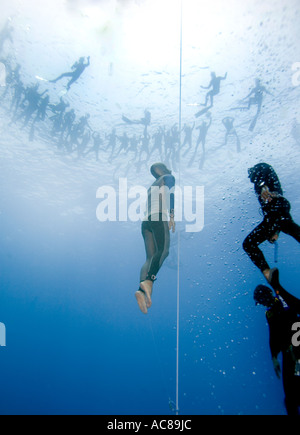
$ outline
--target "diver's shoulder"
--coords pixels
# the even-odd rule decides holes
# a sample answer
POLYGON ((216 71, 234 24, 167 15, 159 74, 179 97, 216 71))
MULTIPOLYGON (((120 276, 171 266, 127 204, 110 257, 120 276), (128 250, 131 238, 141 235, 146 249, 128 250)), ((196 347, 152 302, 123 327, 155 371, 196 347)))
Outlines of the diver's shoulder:
POLYGON ((174 176, 171 174, 165 174, 167 175, 163 175, 162 178, 165 181, 169 181, 174 183, 175 185, 176 180, 174 176))

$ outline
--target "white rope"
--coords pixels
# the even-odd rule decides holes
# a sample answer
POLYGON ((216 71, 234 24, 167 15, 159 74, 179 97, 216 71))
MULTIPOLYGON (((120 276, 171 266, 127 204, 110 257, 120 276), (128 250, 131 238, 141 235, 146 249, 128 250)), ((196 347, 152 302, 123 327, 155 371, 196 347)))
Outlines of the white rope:
MULTIPOLYGON (((176 415, 179 415, 179 362, 180 340, 180 254, 181 242, 180 231, 178 231, 178 263, 177 286, 177 333, 176 356, 176 415)), ((180 21, 181 19, 180 28, 180 81, 179 104, 179 142, 179 185, 181 185, 181 154, 180 150, 181 146, 182 126, 182 77, 183 43, 183 0, 181 0, 181 14, 180 21)))

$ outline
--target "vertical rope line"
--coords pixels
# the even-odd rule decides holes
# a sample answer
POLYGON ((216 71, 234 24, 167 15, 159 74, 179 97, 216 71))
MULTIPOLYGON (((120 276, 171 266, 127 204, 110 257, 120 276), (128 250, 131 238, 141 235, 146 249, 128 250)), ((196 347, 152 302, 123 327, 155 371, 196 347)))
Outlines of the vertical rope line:
MULTIPOLYGON (((177 285, 177 334, 176 357, 176 415, 179 416, 179 366, 180 326, 180 260, 181 240, 180 233, 178 230, 178 262, 177 285)), ((180 23, 180 78, 179 101, 179 149, 178 153, 179 159, 179 186, 181 186, 181 152, 182 120, 182 75, 183 53, 183 0, 181 0, 180 23)))

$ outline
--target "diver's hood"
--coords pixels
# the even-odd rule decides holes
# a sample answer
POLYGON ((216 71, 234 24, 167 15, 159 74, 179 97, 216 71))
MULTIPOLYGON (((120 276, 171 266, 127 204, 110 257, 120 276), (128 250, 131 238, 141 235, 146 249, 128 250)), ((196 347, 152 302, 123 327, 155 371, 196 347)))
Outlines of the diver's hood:
POLYGON ((272 290, 266 286, 260 285, 255 289, 254 295, 254 299, 257 305, 269 306, 271 302, 272 302, 274 298, 272 290))

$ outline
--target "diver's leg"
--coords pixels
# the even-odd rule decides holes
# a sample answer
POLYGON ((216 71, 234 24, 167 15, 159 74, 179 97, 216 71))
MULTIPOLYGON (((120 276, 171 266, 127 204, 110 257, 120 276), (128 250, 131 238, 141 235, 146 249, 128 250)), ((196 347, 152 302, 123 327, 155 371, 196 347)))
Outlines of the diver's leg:
POLYGON ((224 146, 227 146, 228 142, 229 135, 230 135, 228 131, 227 130, 225 137, 225 141, 224 146))
POLYGON ((235 134, 237 141, 237 152, 240 153, 241 151, 241 142, 239 137, 236 131, 235 130, 235 134))
POLYGON ((282 221, 281 228, 282 232, 283 232, 288 235, 289 235, 295 239, 299 244, 300 242, 300 226, 293 221, 292 216, 291 219, 286 220, 282 221))
POLYGON ((140 279, 141 284, 139 289, 135 295, 139 306, 141 310, 144 314, 147 314, 147 309, 151 307, 152 301, 151 303, 152 287, 150 286, 145 286, 143 285, 147 278, 152 258, 155 254, 156 248, 154 239, 149 222, 143 222, 142 229, 142 233, 144 240, 145 244, 146 256, 146 261, 141 270, 140 279))
POLYGON ((170 235, 169 231, 168 222, 162 220, 162 216, 160 222, 152 222, 151 224, 154 238, 155 246, 155 255, 152 257, 148 274, 148 278, 156 278, 156 277, 164 262, 169 255, 170 241, 170 235))
POLYGON ((269 265, 266 260, 263 253, 260 249, 259 246, 266 241, 271 239, 271 238, 275 233, 272 229, 272 225, 265 219, 245 240, 243 244, 243 248, 252 261, 262 272, 269 281, 270 275, 271 270, 269 265))
POLYGON ((51 80, 50 83, 55 83, 60 80, 66 77, 73 77, 73 73, 65 73, 63 74, 56 79, 55 80, 51 80))
POLYGON ((78 80, 79 76, 77 74, 76 76, 72 75, 72 78, 69 82, 67 86, 67 89, 70 90, 71 86, 78 80))
POLYGON ((144 282, 141 282, 141 288, 146 294, 146 298, 148 298, 147 305, 148 309, 152 304, 151 298, 153 289, 153 284, 156 279, 158 273, 169 254, 170 242, 170 235, 169 231, 168 222, 164 222, 160 216, 160 222, 150 222, 151 227, 154 246, 154 255, 151 257, 146 278, 144 282))

